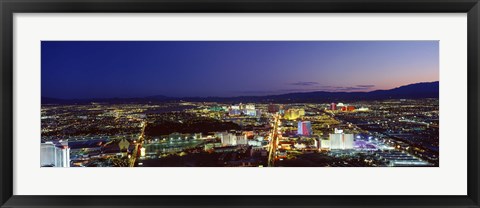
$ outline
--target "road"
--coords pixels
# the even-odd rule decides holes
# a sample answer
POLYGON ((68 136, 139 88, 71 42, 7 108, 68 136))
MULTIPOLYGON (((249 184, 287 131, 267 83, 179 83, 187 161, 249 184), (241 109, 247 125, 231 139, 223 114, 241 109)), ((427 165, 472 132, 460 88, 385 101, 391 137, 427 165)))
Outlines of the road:
POLYGON ((138 156, 139 156, 138 152, 139 150, 140 152, 139 147, 140 149, 144 141, 144 134, 146 126, 147 126, 147 122, 145 121, 143 121, 142 124, 142 129, 138 139, 136 143, 135 142, 135 147, 129 160, 129 167, 134 167, 136 161, 138 156))
POLYGON ((274 167, 274 164, 276 159, 276 155, 278 143, 278 133, 279 119, 279 115, 277 114, 275 114, 274 121, 274 125, 272 129, 270 142, 269 145, 268 165, 268 167, 274 167))

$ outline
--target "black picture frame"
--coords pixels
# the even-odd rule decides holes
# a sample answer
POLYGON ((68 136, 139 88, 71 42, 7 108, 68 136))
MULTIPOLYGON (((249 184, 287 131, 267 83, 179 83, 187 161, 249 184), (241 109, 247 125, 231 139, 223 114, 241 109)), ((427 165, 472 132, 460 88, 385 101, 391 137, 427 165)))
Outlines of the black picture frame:
MULTIPOLYGON (((180 0, 69 0, 0 0, 1 16, 1 53, 0 58, 1 66, 0 115, 1 119, 0 166, 0 207, 187 207, 347 207, 479 207, 479 138, 479 72, 479 35, 480 5, 478 0, 337 0, 180 0), (370 195, 342 196, 174 196, 37 196, 13 195, 13 122, 14 118, 12 112, 15 107, 13 101, 13 13, 115 13, 119 12, 134 13, 155 12, 177 13, 194 12, 205 12, 222 13, 226 12, 243 13, 256 13, 260 12, 273 13, 314 13, 318 12, 343 13, 467 13, 468 23, 468 158, 468 196, 374 196, 370 195)), ((452 178, 444 180, 456 180, 452 178)))

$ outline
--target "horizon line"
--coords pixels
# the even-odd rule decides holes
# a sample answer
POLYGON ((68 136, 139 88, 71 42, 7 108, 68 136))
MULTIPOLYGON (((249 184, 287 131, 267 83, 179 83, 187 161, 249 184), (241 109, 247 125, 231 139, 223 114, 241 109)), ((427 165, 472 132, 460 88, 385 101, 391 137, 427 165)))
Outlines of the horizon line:
POLYGON ((62 98, 47 96, 42 96, 41 94, 41 99, 46 98, 62 100, 82 100, 105 99, 143 99, 151 97, 164 96, 162 97, 169 98, 179 99, 186 98, 227 98, 250 97, 260 97, 269 96, 284 95, 300 93, 324 92, 331 93, 368 93, 378 91, 392 90, 398 88, 416 84, 428 83, 432 83, 439 82, 439 80, 435 81, 420 82, 403 85, 396 87, 388 89, 379 89, 368 91, 330 91, 322 90, 302 91, 292 92, 280 93, 276 93, 261 95, 249 95, 227 96, 168 96, 159 94, 155 95, 151 95, 140 97, 103 97, 81 98, 62 98))

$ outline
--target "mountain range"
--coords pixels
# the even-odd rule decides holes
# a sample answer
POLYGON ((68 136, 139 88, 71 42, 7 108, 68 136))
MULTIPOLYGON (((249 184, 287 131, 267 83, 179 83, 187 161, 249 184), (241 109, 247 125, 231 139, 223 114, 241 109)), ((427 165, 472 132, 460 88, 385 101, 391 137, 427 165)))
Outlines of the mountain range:
POLYGON ((378 90, 367 92, 328 92, 324 91, 304 92, 292 93, 276 95, 256 96, 219 97, 171 97, 160 95, 144 97, 130 98, 106 98, 84 99, 60 99, 48 97, 42 97, 41 99, 42 104, 82 104, 94 102, 109 103, 137 103, 160 102, 182 101, 197 102, 229 102, 233 103, 244 102, 269 103, 308 103, 331 102, 339 102, 356 101, 373 100, 396 99, 410 99, 433 98, 439 98, 439 81, 434 82, 426 82, 411 84, 387 90, 378 90))

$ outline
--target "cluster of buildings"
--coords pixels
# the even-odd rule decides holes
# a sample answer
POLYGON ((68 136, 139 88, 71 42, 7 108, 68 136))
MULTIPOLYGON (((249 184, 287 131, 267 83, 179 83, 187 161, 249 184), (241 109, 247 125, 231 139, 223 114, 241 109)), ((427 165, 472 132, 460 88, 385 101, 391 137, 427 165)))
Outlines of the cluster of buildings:
MULTIPOLYGON (((319 150, 343 150, 354 149, 354 134, 344 133, 342 130, 335 128, 334 133, 329 134, 328 139, 324 139, 320 138, 319 141, 314 140, 317 145, 319 150)), ((298 126, 297 135, 307 137, 313 136, 313 133, 310 121, 299 121, 298 126)))
MULTIPOLYGON (((318 146, 319 150, 341 150, 354 149, 354 134, 352 134, 344 133, 344 131, 340 129, 335 128, 333 133, 329 134, 329 138, 327 139, 319 139, 318 146)), ((298 136, 302 136, 306 137, 313 136, 313 132, 311 122, 309 121, 299 121, 298 123, 297 134, 298 136)))
POLYGON ((323 141, 322 140, 320 149, 340 150, 354 149, 354 135, 352 134, 347 134, 342 131, 344 130, 340 130, 335 128, 334 133, 329 135, 329 140, 323 141))
POLYGON ((403 166, 428 165, 428 162, 438 160, 438 151, 430 150, 438 147, 438 100, 414 101, 364 102, 348 104, 340 103, 304 104, 290 104, 286 105, 257 103, 253 104, 191 103, 186 104, 138 105, 101 105, 42 107, 42 124, 41 167, 52 167, 89 166, 92 160, 104 161, 109 158, 126 158, 136 154, 131 150, 138 149, 144 160, 159 160, 182 153, 190 157, 195 154, 207 157, 217 156, 229 166, 252 166, 260 164, 270 156, 269 148, 275 146, 273 141, 278 141, 278 157, 292 159, 300 154, 315 153, 342 158, 351 158, 355 155, 368 155, 375 159, 389 161, 392 166, 403 166), (147 120, 167 123, 155 127, 168 129, 163 132, 152 134, 145 134, 145 140, 140 141, 131 138, 138 138, 138 132, 143 132, 141 122, 147 120), (381 138, 391 138, 393 143, 389 143, 381 138), (429 160, 420 160, 416 157, 423 158, 434 158, 429 160), (102 137, 99 141, 88 137, 102 137), (177 132, 204 132, 202 133, 175 133, 177 132), (178 124, 181 128, 173 129, 178 124), (81 142, 74 138, 79 136, 81 142), (272 133, 272 129, 279 132, 272 133), (126 138, 117 138, 121 135, 126 138))
POLYGON ((227 146, 246 145, 248 144, 246 135, 230 133, 226 132, 220 132, 215 135, 218 138, 220 138, 222 145, 227 146))
POLYGON ((41 167, 70 167, 70 149, 68 145, 68 142, 64 141, 65 142, 49 142, 41 143, 40 151, 41 161, 41 167))
POLYGON ((70 138, 70 140, 55 140, 41 143, 40 148, 41 152, 40 156, 41 160, 40 165, 42 167, 73 167, 108 166, 109 160, 116 158, 120 158, 128 156, 128 155, 133 156, 132 154, 135 146, 136 140, 129 138, 130 139, 122 138, 110 138, 70 138))
POLYGON ((357 109, 356 110, 355 106, 351 105, 347 105, 342 103, 331 103, 329 107, 329 110, 334 111, 350 112, 357 111, 366 111, 369 109, 367 108, 362 108, 364 107, 357 109))
POLYGON ((235 146, 239 145, 250 146, 262 146, 262 145, 264 141, 264 137, 258 136, 252 139, 248 139, 249 135, 250 136, 248 132, 242 133, 219 132, 218 132, 215 132, 215 137, 220 139, 222 146, 235 146))
POLYGON ((238 116, 243 115, 255 117, 255 116, 259 116, 261 115, 261 111, 257 109, 255 109, 255 105, 251 104, 241 104, 241 103, 238 105, 233 105, 228 107, 228 112, 229 116, 238 116))

